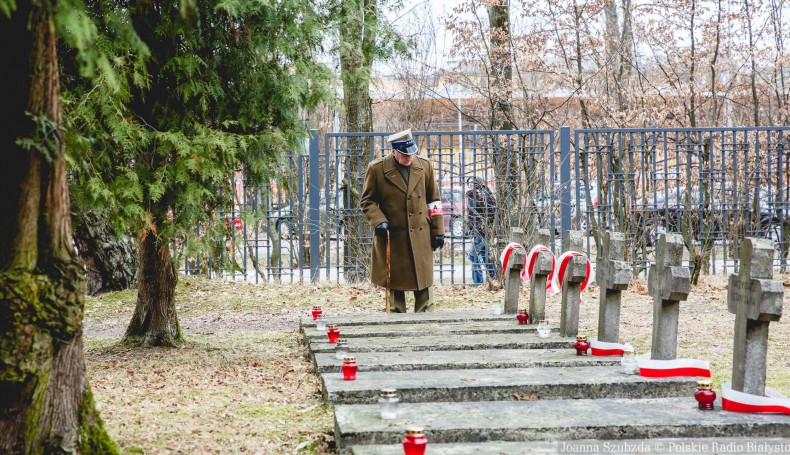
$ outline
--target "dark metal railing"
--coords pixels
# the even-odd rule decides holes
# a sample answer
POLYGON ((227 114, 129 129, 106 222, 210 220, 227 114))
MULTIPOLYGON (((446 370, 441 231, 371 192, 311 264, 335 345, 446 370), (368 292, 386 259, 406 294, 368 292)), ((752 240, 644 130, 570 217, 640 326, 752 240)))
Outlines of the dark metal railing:
MULTIPOLYGON (((465 182, 468 177, 481 178, 494 194, 497 202, 496 221, 484 236, 494 260, 510 238, 510 226, 524 228, 523 243, 529 243, 535 229, 548 228, 556 252, 562 251, 561 234, 570 228, 587 231, 586 253, 595 261, 606 228, 627 232, 629 259, 639 273, 653 261, 658 236, 665 231, 683 233, 689 252, 685 262, 706 273, 727 273, 737 268, 739 244, 745 235, 771 239, 777 247, 776 265, 784 270, 789 252, 784 239, 790 234, 790 208, 787 184, 790 179, 790 128, 598 129, 574 130, 564 127, 557 131, 479 131, 414 133, 422 156, 432 161, 442 195, 447 235, 445 249, 435 254, 435 282, 442 284, 473 284, 472 265, 474 242, 468 228, 468 205, 465 182)), ((313 130, 308 154, 284 156, 278 177, 266 188, 250 188, 240 174, 237 209, 226 215, 236 227, 225 253, 239 266, 224 271, 222 275, 249 280, 354 282, 367 280, 373 229, 364 221, 358 202, 368 162, 390 152, 385 133, 330 133, 321 140, 313 130)), ((183 272, 199 273, 201 260, 183 255, 183 272)))

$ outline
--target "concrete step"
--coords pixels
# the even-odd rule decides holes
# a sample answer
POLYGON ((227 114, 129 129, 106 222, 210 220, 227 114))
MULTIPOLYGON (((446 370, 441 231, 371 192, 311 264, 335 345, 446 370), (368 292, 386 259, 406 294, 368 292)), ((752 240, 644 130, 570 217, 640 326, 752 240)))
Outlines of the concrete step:
MULTIPOLYGON (((347 326, 339 325, 340 330, 344 337, 348 338, 357 337, 394 337, 407 335, 412 336, 422 336, 442 333, 451 334, 517 333, 536 333, 536 325, 519 325, 514 316, 511 320, 466 321, 458 322, 422 322, 406 324, 359 326, 347 326)), ((311 341, 322 341, 327 339, 326 331, 320 331, 312 327, 303 327, 304 338, 311 341)), ((559 328, 553 328, 553 332, 558 332, 559 328)))
POLYGON ((747 435, 754 438, 771 437, 785 437, 790 434, 790 418, 782 414, 745 414, 722 411, 718 400, 714 411, 699 411, 693 396, 681 398, 549 400, 453 403, 405 403, 400 406, 400 418, 393 420, 381 420, 377 405, 335 405, 335 438, 341 450, 353 445, 374 444, 397 444, 401 442, 405 428, 415 424, 425 427, 426 438, 434 443, 449 443, 499 441, 552 441, 590 439, 604 439, 693 438, 700 437, 735 438, 747 435))
MULTIPOLYGON (((619 365, 621 357, 576 356, 573 349, 490 349, 486 350, 424 351, 355 353, 359 372, 378 371, 439 370, 452 369, 517 368, 538 367, 556 367, 594 365, 602 366, 611 365, 619 365)), ((340 373, 342 361, 337 359, 333 353, 321 353, 314 356, 315 365, 317 373, 340 373)))
POLYGON ((447 370, 380 372, 359 372, 355 381, 345 381, 340 373, 325 373, 321 375, 324 398, 331 403, 354 404, 373 404, 377 402, 379 391, 383 388, 397 388, 401 402, 407 403, 430 402, 492 401, 578 399, 691 397, 696 389, 696 378, 645 378, 638 375, 625 375, 619 367, 603 366, 581 366, 577 367, 447 370))
MULTIPOLYGON (((325 316, 329 322, 342 326, 366 326, 379 325, 408 324, 420 322, 452 322, 475 321, 515 321, 515 314, 493 315, 490 311, 472 310, 461 311, 457 310, 420 313, 392 313, 388 315, 383 312, 373 314, 355 315, 335 315, 330 311, 325 316)), ((305 316, 300 321, 300 330, 307 328, 315 328, 315 322, 311 316, 305 316)))
MULTIPOLYGON (((504 349, 557 349, 564 348, 571 349, 576 339, 560 337, 556 332, 545 338, 540 338, 535 334, 530 333, 510 334, 490 333, 492 334, 448 335, 387 337, 371 337, 349 338, 349 348, 352 353, 367 352, 391 352, 441 350, 504 349)), ((309 344, 313 354, 334 352, 336 345, 327 341, 315 341, 309 344)), ((341 327, 340 335, 344 337, 341 327)))
MULTIPOLYGON (((693 454, 723 455, 757 453, 790 454, 790 439, 776 438, 750 438, 740 437, 736 439, 722 438, 668 439, 664 438, 645 440, 588 440, 545 442, 505 442, 457 443, 445 444, 428 442, 428 453, 432 455, 517 455, 531 454, 535 455, 578 454, 693 454)), ((403 455, 404 451, 401 443, 388 445, 360 445, 349 448, 352 455, 403 455)))

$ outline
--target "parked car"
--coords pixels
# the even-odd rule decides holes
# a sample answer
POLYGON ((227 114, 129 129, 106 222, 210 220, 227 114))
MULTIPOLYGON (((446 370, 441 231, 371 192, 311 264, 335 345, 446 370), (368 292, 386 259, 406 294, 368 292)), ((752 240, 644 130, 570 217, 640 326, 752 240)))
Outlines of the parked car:
POLYGON ((448 237, 464 238, 467 234, 466 229, 466 204, 463 186, 459 185, 458 186, 441 188, 441 198, 445 232, 448 237))
POLYGON ((682 233, 684 223, 688 223, 694 239, 699 240, 703 237, 715 240, 722 239, 740 225, 740 229, 746 229, 746 234, 777 240, 781 237, 781 220, 789 215, 787 207, 775 201, 775 197, 762 189, 757 197, 758 210, 754 210, 754 191, 749 194, 738 195, 742 190, 737 192, 729 189, 712 188, 709 192, 709 204, 706 210, 702 204, 702 196, 698 189, 693 190, 688 194, 684 188, 673 188, 666 191, 660 190, 650 195, 647 202, 640 204, 634 209, 637 223, 645 229, 645 241, 648 246, 655 245, 661 233, 668 232, 682 233))
MULTIPOLYGON (((589 232, 591 228, 590 218, 595 217, 598 207, 598 196, 597 185, 594 181, 589 184, 582 178, 575 189, 571 187, 570 196, 570 207, 571 219, 576 229, 589 232)), ((556 184, 553 191, 547 190, 534 201, 534 216, 538 221, 540 227, 549 228, 551 223, 551 217, 554 216, 555 234, 560 235, 562 199, 562 188, 556 184)))
MULTIPOLYGON (((322 190, 320 193, 319 208, 321 219, 324 220, 328 219, 332 227, 342 234, 344 228, 345 222, 342 218, 342 210, 345 205, 343 199, 342 194, 330 191, 329 208, 328 214, 327 209, 326 193, 322 190)), ((275 229, 282 239, 289 239, 293 234, 293 230, 296 223, 294 212, 291 203, 280 208, 268 211, 268 216, 270 220, 274 220, 275 225, 275 229)), ((302 209, 307 210, 307 206, 302 209)))

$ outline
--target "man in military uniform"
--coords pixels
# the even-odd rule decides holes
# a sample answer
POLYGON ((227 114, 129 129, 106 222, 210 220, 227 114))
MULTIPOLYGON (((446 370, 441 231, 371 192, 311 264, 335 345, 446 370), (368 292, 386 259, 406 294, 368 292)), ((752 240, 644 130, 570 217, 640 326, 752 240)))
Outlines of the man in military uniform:
POLYGON ((387 137, 392 147, 392 153, 371 162, 367 168, 361 202, 364 217, 375 229, 372 258, 372 283, 387 287, 386 241, 388 232, 390 241, 390 295, 393 312, 406 312, 405 291, 413 291, 415 298, 415 312, 433 311, 433 252, 444 245, 444 224, 439 190, 430 161, 417 155, 418 149, 410 129, 387 137))

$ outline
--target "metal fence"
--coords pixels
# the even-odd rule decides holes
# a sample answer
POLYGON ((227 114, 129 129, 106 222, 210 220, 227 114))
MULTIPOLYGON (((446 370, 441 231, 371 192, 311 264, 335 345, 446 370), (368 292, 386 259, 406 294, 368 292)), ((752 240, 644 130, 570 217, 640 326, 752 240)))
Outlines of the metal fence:
POLYGON ((630 259, 637 268, 645 268, 653 258, 653 250, 661 232, 677 232, 683 235, 688 251, 688 263, 706 273, 728 273, 737 269, 740 242, 747 236, 771 239, 776 247, 775 264, 784 271, 787 261, 786 237, 790 226, 787 184, 790 179, 790 130, 786 127, 762 128, 629 129, 619 130, 575 130, 574 167, 577 198, 586 199, 580 220, 598 239, 607 228, 626 232, 630 240, 630 259))
MULTIPOLYGON (((447 244, 435 254, 435 282, 442 284, 474 284, 473 271, 478 245, 468 229, 467 178, 478 178, 490 188, 498 202, 495 225, 482 236, 494 264, 501 248, 508 242, 511 225, 525 229, 525 244, 537 228, 549 228, 555 253, 562 250, 561 233, 569 229, 587 231, 586 253, 595 261, 606 228, 628 233, 630 258, 637 272, 645 269, 653 259, 658 236, 663 232, 682 232, 689 248, 687 263, 709 273, 727 272, 737 267, 738 247, 743 236, 769 237, 777 247, 776 264, 785 269, 790 212, 787 184, 790 179, 790 128, 571 130, 565 126, 558 131, 479 131, 414 133, 422 156, 432 161, 442 196, 447 244)), ((327 133, 322 140, 313 131, 308 154, 284 157, 278 178, 265 188, 249 187, 241 174, 236 176, 238 210, 224 215, 234 226, 225 252, 237 266, 222 273, 226 276, 245 280, 358 282, 367 280, 373 229, 364 221, 358 202, 368 162, 390 152, 385 133, 327 133)), ((202 260, 183 254, 183 272, 197 273, 202 260)))

